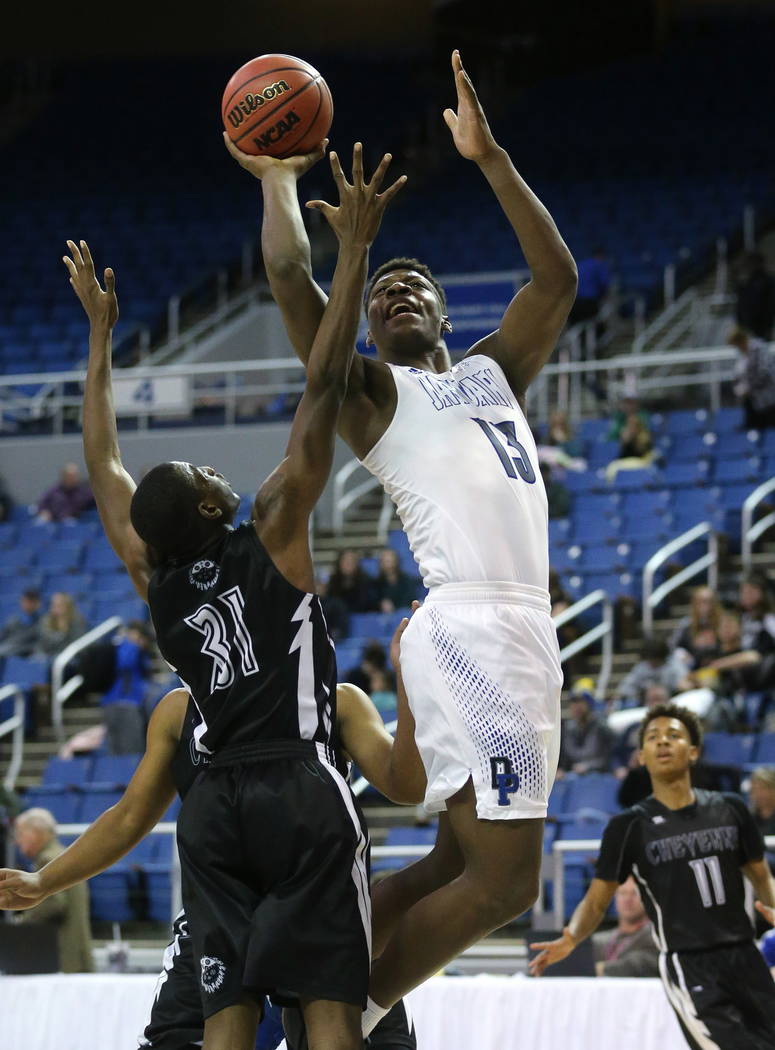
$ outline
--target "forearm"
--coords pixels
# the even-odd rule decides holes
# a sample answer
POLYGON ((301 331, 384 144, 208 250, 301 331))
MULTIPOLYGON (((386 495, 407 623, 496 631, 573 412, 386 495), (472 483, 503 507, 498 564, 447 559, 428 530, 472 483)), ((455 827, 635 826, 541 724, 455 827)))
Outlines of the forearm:
POLYGON ((399 670, 396 676, 397 698, 397 723, 390 763, 390 777, 392 792, 390 796, 393 800, 409 804, 422 802, 426 786, 426 776, 424 767, 415 742, 415 721, 409 706, 401 674, 399 670))
POLYGON ((363 290, 365 285, 368 263, 368 248, 360 245, 341 247, 330 291, 330 296, 314 341, 307 366, 308 387, 318 384, 325 387, 338 389, 343 399, 347 384, 347 378, 355 349, 363 290))
POLYGON ((69 848, 40 870, 41 889, 48 895, 57 893, 96 875, 115 863, 140 841, 156 821, 151 818, 141 820, 117 805, 104 812, 69 848))
POLYGON ((479 162, 479 166, 500 204, 516 235, 531 272, 532 280, 548 286, 562 286, 576 285, 576 267, 572 256, 548 211, 518 173, 505 150, 497 148, 487 157, 479 162))
POLYGON ((756 898, 763 904, 771 908, 775 908, 775 883, 768 870, 755 877, 749 876, 753 885, 756 898))
POLYGON ((309 241, 298 199, 297 182, 294 173, 279 170, 265 176, 262 181, 263 201, 263 214, 261 230, 261 244, 265 268, 271 284, 274 277, 281 277, 299 270, 311 276, 311 253, 309 241))
POLYGON ((85 458, 93 486, 98 485, 101 473, 121 465, 111 381, 112 330, 108 327, 91 326, 89 340, 89 354, 84 395, 83 418, 83 441, 85 458))
POLYGON ((602 905, 587 894, 576 908, 568 924, 567 930, 576 945, 584 940, 595 931, 604 917, 607 905, 602 905))

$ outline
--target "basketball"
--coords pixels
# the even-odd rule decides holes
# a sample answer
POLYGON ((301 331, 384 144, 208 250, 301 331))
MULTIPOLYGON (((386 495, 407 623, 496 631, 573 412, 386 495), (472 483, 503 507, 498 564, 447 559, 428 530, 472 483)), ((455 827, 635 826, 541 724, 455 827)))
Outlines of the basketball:
POLYGON ((252 59, 239 68, 227 83, 222 100, 222 119, 228 135, 243 152, 254 155, 267 155, 279 158, 308 153, 319 145, 330 129, 333 115, 332 97, 326 82, 316 69, 302 59, 282 54, 268 54, 252 59))

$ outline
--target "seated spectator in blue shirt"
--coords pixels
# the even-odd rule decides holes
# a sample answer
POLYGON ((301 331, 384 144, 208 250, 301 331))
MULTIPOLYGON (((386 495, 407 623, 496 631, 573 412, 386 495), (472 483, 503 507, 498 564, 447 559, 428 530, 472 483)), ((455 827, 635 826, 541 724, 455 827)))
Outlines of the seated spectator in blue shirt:
POLYGON ((103 719, 107 733, 109 754, 135 754, 144 752, 146 723, 144 707, 150 673, 150 638, 147 626, 139 621, 131 621, 123 635, 117 641, 115 648, 115 677, 113 683, 101 699, 103 719))

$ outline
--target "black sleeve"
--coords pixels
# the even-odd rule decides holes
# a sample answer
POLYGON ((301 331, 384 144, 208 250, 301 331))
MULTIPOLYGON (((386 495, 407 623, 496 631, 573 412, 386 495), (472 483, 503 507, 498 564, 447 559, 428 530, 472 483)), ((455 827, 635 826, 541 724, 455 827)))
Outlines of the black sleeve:
POLYGON ((764 856, 764 842, 763 837, 744 801, 738 794, 724 792, 723 797, 732 810, 740 831, 740 843, 741 865, 754 861, 761 860, 764 856))
POLYGON ((595 867, 595 877, 605 881, 624 882, 631 872, 632 858, 628 856, 627 845, 630 835, 630 830, 633 823, 637 818, 636 814, 630 810, 616 816, 610 821, 604 830, 599 854, 595 867))

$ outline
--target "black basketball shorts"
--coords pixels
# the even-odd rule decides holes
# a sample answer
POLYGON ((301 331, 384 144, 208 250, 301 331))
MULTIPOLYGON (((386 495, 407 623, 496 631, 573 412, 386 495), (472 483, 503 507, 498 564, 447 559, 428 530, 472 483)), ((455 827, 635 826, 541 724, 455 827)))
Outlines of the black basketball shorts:
POLYGON ((365 1007, 371 954, 371 919, 368 883, 368 836, 363 818, 344 778, 328 760, 322 745, 308 757, 276 758, 222 766, 215 763, 202 773, 186 795, 177 824, 182 874, 183 900, 192 941, 204 1018, 238 1002, 247 991, 258 999, 265 994, 281 1004, 295 1002, 299 997, 340 1001, 365 1007))
POLYGON ((158 980, 149 1023, 145 1029, 141 1047, 150 1050, 197 1050, 201 1045, 203 1037, 203 1024, 202 1007, 194 958, 185 912, 181 911, 174 919, 171 942, 164 951, 163 968, 158 980))
POLYGON ((770 1050, 775 1047, 775 983, 759 950, 752 941, 695 952, 668 953, 660 955, 660 971, 665 989, 688 1044, 694 1050, 770 1050))

